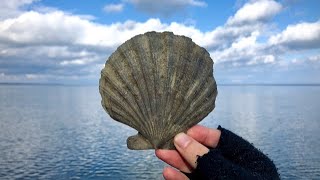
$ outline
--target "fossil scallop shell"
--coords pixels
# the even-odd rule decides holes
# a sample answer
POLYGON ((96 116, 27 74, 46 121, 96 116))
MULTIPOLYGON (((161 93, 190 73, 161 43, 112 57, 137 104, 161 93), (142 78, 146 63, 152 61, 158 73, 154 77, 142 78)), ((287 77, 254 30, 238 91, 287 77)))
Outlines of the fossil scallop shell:
POLYGON ((102 99, 102 106, 111 117, 115 120, 125 124, 137 130, 138 134, 127 138, 127 145, 129 149, 174 149, 172 138, 180 132, 184 132, 191 127, 199 122, 205 117, 214 109, 217 92, 216 83, 213 76, 213 62, 208 52, 203 48, 197 45, 188 37, 175 35, 171 32, 165 32, 161 33, 153 32, 148 32, 144 34, 135 36, 118 47, 116 51, 109 57, 101 74, 99 89, 102 99))

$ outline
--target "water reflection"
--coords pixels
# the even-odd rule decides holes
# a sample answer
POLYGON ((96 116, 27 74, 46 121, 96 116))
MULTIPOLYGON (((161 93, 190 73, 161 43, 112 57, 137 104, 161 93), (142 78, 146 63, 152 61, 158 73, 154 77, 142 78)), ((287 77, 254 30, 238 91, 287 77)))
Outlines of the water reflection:
MULTIPOLYGON (((157 159, 152 150, 140 151, 131 151, 126 148, 126 138, 136 133, 136 131, 109 118, 100 105, 100 98, 97 87, 59 86, 6 86, 0 85, 0 179, 11 179, 15 178, 32 179, 70 179, 74 178, 91 179, 156 179, 163 179, 161 174, 164 163, 157 159)), ((320 137, 316 135, 319 129, 319 108, 320 87, 257 87, 253 86, 243 87, 220 86, 215 110, 201 123, 207 126, 215 128, 219 124, 235 132, 249 140, 266 153, 274 160, 283 179, 302 178, 310 179, 320 177, 320 137)))

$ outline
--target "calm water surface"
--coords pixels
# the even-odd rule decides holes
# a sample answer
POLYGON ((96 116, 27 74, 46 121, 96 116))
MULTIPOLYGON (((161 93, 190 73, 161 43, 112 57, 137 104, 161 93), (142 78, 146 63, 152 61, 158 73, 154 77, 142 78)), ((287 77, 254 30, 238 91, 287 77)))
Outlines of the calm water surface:
MULTIPOLYGON (((161 173, 165 164, 156 158, 153 150, 139 151, 131 151, 126 148, 126 138, 136 133, 133 129, 114 121, 105 113, 100 104, 101 99, 96 86, 45 86, 11 85, 0 85, 0 179, 121 179, 162 179, 161 173)), ((214 128, 220 125, 235 132, 247 139, 273 159, 280 172, 282 179, 320 179, 320 86, 218 86, 219 93, 216 104, 216 108, 201 124, 214 128)))

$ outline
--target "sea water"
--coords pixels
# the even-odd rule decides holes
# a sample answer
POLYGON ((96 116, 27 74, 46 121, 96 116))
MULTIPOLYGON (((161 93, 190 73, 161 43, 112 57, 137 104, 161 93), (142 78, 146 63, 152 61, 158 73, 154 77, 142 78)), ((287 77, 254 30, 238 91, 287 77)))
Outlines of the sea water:
MULTIPOLYGON (((155 157, 154 150, 133 151, 126 148, 126 140, 128 136, 136 134, 136 130, 112 120, 103 109, 100 103, 101 99, 97 86, 30 85, 10 85, 0 85, 0 179, 123 179, 162 179, 162 170, 165 164, 155 157)), ((270 157, 277 166, 282 179, 320 179, 320 86, 222 86, 218 86, 218 94, 215 110, 204 119, 200 124, 213 128, 219 125, 236 133, 248 140, 270 157)))

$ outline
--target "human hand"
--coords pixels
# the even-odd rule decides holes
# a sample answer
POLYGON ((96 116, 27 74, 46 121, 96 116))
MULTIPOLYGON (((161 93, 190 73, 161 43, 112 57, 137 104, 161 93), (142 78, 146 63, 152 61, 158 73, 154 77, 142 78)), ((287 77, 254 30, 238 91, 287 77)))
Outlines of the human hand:
POLYGON ((173 167, 164 168, 163 175, 166 180, 174 179, 180 180, 184 180, 188 179, 187 174, 192 179, 273 179, 280 179, 277 169, 273 162, 264 154, 250 143, 244 139, 230 131, 219 126, 218 129, 211 129, 197 125, 187 131, 188 134, 180 133, 174 137, 174 144, 177 150, 156 150, 156 156, 173 167), (174 168, 181 170, 179 171, 175 170, 174 168))
POLYGON ((180 133, 174 137, 174 144, 177 150, 165 150, 159 149, 155 151, 157 157, 173 167, 175 168, 167 167, 163 169, 163 175, 166 180, 172 180, 170 179, 181 180, 188 179, 188 177, 181 172, 190 173, 197 167, 197 161, 198 157, 208 153, 210 148, 215 148, 219 142, 221 131, 216 129, 212 129, 199 125, 195 125, 187 131, 187 134, 183 133, 180 133), (181 171, 178 171, 173 168, 179 169, 181 171))

